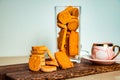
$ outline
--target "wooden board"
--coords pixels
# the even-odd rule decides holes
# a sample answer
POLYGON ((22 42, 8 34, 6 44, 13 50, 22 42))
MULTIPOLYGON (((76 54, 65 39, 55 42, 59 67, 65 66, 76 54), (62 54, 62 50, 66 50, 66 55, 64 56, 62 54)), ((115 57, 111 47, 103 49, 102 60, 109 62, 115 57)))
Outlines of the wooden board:
MULTIPOLYGON (((28 69, 28 68, 20 70, 18 68, 18 71, 10 72, 6 73, 6 80, 53 80, 57 79, 61 80, 61 79, 65 80, 64 79, 77 77, 89 75, 94 74, 109 72, 114 71, 120 70, 120 64, 114 63, 116 64, 108 65, 99 65, 88 63, 82 63, 78 64, 80 63, 75 63, 74 66, 76 67, 64 70, 58 68, 58 70, 54 72, 48 73, 40 72, 42 71, 37 72, 33 72, 28 69)), ((25 65, 27 65, 26 63, 25 65)), ((17 70, 17 67, 16 68, 17 70)))
POLYGON ((0 66, 0 80, 7 80, 6 77, 6 73, 17 72, 22 71, 29 70, 28 65, 27 63, 22 63, 24 64, 16 64, 12 65, 0 66))

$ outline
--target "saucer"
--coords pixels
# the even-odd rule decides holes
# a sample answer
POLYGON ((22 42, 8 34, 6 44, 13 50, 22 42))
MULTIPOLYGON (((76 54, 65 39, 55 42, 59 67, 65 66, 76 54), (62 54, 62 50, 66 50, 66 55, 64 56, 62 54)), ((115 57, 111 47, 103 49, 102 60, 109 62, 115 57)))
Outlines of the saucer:
POLYGON ((106 60, 94 59, 89 55, 85 55, 87 56, 82 56, 82 58, 89 61, 97 64, 101 64, 105 65, 112 64, 118 62, 120 62, 120 60, 112 59, 114 60, 106 60))

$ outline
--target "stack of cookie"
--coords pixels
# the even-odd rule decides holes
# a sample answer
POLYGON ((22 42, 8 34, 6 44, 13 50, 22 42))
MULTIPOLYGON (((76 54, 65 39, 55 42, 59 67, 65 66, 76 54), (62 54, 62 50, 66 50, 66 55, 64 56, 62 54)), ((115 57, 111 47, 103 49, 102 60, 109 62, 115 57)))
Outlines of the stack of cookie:
POLYGON ((33 46, 32 49, 29 61, 29 65, 31 66, 29 66, 31 70, 36 71, 38 71, 41 67, 41 65, 45 65, 45 55, 44 54, 46 50, 46 47, 44 46, 33 46))
POLYGON ((63 10, 57 14, 57 25, 60 29, 60 32, 58 33, 59 37, 58 35, 57 40, 58 49, 59 51, 63 51, 70 57, 76 57, 74 56, 78 55, 79 51, 79 33, 78 29, 79 25, 79 9, 77 7, 69 6, 67 7, 63 10))
POLYGON ((29 60, 29 69, 33 71, 39 71, 40 70, 44 72, 49 72, 56 71, 58 66, 59 66, 55 58, 51 53, 49 49, 45 46, 33 46, 32 49, 31 54, 29 60), (45 53, 47 53, 50 58, 47 60, 45 58, 45 53))
POLYGON ((31 56, 32 56, 36 55, 40 57, 41 61, 40 60, 41 64, 41 65, 45 65, 45 54, 47 47, 43 46, 34 46, 32 47, 31 56))

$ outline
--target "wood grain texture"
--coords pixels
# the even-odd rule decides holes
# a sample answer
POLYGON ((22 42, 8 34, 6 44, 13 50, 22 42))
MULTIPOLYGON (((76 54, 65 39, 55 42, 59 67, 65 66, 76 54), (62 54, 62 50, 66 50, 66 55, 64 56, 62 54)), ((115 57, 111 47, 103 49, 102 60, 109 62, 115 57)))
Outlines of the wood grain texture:
POLYGON ((22 70, 16 71, 15 70, 12 72, 10 72, 6 73, 6 79, 9 80, 54 80, 59 79, 59 80, 63 79, 62 80, 70 78, 78 77, 83 76, 94 74, 109 72, 116 71, 120 70, 120 64, 115 63, 117 64, 107 65, 99 65, 88 63, 79 63, 81 64, 77 63, 74 63, 74 67, 73 68, 65 69, 66 70, 60 69, 58 67, 58 70, 54 72, 47 73, 39 71, 40 72, 33 72, 28 69, 27 70, 27 66, 25 66, 26 65, 28 64, 24 64, 24 66, 24 70, 22 67, 22 70))
POLYGON ((28 65, 27 63, 23 63, 21 64, 17 64, 4 66, 0 66, 0 80, 6 80, 6 76, 5 78, 6 74, 6 73, 17 72, 22 71, 29 70, 28 65))

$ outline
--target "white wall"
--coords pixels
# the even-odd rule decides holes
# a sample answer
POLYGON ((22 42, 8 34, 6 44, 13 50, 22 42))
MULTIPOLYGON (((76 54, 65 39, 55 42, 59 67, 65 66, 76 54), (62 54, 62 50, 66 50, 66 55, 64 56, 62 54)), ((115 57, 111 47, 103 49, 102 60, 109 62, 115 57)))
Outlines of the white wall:
POLYGON ((120 36, 119 38, 120 30, 120 0, 0 0, 0 56, 25 56, 30 54, 31 46, 38 45, 45 45, 50 49, 52 53, 54 53, 56 49, 55 36, 55 14, 54 7, 57 6, 66 6, 71 5, 80 6, 82 7, 81 16, 81 40, 82 48, 87 50, 90 51, 92 43, 95 42, 106 42, 106 41, 115 43, 116 44, 120 45, 120 36))

